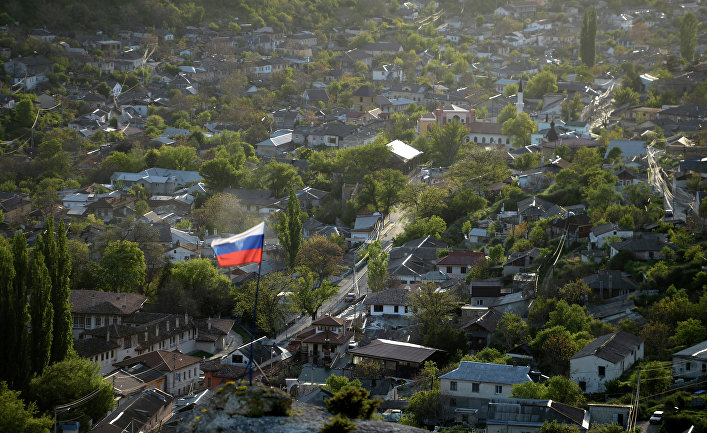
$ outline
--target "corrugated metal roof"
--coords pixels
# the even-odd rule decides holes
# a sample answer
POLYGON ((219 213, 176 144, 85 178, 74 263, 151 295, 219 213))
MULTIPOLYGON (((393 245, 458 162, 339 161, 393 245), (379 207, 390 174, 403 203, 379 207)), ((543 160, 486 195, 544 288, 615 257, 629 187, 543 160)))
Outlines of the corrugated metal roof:
POLYGON ((478 382, 508 384, 517 384, 532 381, 528 374, 530 370, 530 366, 516 366, 500 364, 483 363, 470 361, 461 361, 458 368, 439 377, 441 378, 455 380, 460 380, 478 382))

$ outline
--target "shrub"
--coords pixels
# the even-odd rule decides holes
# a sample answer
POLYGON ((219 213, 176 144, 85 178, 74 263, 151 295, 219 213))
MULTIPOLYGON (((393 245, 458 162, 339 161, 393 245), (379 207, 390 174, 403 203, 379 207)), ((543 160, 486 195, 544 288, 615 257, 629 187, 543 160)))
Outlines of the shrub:
POLYGON ((324 424, 320 431, 322 433, 351 433, 355 432, 355 423, 340 414, 330 418, 330 422, 324 424))

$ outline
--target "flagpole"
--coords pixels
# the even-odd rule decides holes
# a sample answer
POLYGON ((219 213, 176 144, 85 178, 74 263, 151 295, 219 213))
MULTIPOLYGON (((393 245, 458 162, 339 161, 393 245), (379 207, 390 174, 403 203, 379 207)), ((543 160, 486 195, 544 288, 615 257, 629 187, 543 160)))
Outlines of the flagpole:
POLYGON ((251 335, 250 350, 248 368, 249 366, 249 385, 252 386, 253 376, 253 354, 254 338, 255 328, 257 309, 257 304, 262 263, 262 257, 258 267, 258 274, 256 286, 255 298, 253 312, 253 316, 251 326, 251 335))

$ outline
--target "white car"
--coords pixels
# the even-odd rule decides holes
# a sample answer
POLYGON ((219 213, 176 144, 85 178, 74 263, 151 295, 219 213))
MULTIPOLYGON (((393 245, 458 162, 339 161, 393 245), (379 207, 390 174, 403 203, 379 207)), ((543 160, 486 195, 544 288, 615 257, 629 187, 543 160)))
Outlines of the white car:
POLYGON ((649 421, 650 424, 660 424, 662 421, 664 412, 662 411, 655 411, 650 418, 649 421))

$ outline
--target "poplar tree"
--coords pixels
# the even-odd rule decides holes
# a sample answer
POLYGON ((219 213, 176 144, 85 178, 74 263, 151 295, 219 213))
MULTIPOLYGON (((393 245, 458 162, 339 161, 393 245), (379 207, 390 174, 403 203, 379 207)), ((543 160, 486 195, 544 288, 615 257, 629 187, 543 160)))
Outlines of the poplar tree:
POLYGON ((51 279, 42 252, 45 242, 40 234, 37 241, 38 247, 33 252, 30 267, 29 288, 31 292, 30 301, 30 307, 31 325, 29 350, 32 372, 40 376, 48 365, 50 359, 53 333, 53 310, 51 302, 51 279))
POLYGON ((14 283, 15 273, 13 263, 12 254, 4 245, 0 244, 0 319, 7 334, 8 342, 11 346, 0 352, 0 365, 4 366, 0 374, 3 380, 13 383, 13 374, 11 370, 14 361, 12 357, 14 326, 15 317, 14 310, 14 283))
POLYGON ((8 350, 13 358, 13 364, 9 367, 11 371, 11 382, 15 389, 24 389, 29 377, 29 370, 27 328, 29 323, 28 298, 28 292, 29 264, 26 238, 22 232, 18 232, 13 239, 12 250, 14 265, 14 277, 12 297, 9 302, 14 320, 6 336, 9 342, 8 350))
POLYGON ((56 274, 51 276, 52 280, 51 301, 54 313, 53 320, 53 334, 51 354, 51 363, 59 362, 64 360, 73 347, 72 322, 70 307, 70 285, 71 263, 67 247, 66 229, 63 220, 60 220, 57 228, 56 241, 56 274))
POLYGON ((590 67, 593 67, 595 63, 596 47, 597 13, 595 8, 592 7, 585 10, 582 27, 580 35, 580 56, 583 63, 590 67))
POLYGON ((683 58, 684 59, 689 62, 693 62, 695 56, 697 41, 697 33, 698 21, 694 13, 688 12, 682 19, 680 25, 679 37, 680 39, 680 53, 683 58))
POLYGON ((287 209, 286 213, 280 215, 278 227, 278 238, 282 247, 285 251, 287 265, 292 269, 295 265, 296 257, 302 243, 302 227, 300 203, 298 198, 295 193, 294 189, 290 189, 287 209))

